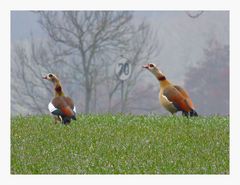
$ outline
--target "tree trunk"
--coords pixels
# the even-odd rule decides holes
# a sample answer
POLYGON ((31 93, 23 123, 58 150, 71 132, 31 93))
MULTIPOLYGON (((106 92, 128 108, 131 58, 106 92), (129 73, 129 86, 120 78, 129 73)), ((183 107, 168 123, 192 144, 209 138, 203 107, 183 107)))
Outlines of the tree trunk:
POLYGON ((92 89, 90 88, 86 88, 85 103, 85 112, 87 115, 90 111, 90 103, 91 99, 92 89))
POLYGON ((108 107, 108 111, 109 113, 112 112, 111 101, 112 103, 112 97, 113 96, 109 95, 108 107))

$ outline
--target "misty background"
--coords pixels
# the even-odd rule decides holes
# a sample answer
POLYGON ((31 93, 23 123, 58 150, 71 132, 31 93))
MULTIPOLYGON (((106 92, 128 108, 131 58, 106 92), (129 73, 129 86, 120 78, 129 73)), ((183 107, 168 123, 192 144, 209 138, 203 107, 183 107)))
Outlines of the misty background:
POLYGON ((170 114, 159 105, 158 95, 160 87, 159 83, 151 73, 141 67, 145 63, 155 63, 172 83, 183 86, 189 93, 199 114, 204 115, 218 114, 229 115, 229 11, 134 11, 130 12, 124 11, 89 11, 69 11, 65 12, 57 11, 40 11, 36 12, 20 11, 11 11, 11 116, 17 115, 40 114, 48 114, 47 106, 53 96, 53 84, 47 81, 42 80, 42 76, 52 72, 57 75, 62 83, 65 94, 72 97, 79 113, 104 113, 109 112, 114 113, 121 112, 137 114, 155 113, 160 114, 170 114), (132 65, 132 74, 124 83, 123 98, 121 103, 121 84, 114 71, 116 64, 124 58, 132 65))

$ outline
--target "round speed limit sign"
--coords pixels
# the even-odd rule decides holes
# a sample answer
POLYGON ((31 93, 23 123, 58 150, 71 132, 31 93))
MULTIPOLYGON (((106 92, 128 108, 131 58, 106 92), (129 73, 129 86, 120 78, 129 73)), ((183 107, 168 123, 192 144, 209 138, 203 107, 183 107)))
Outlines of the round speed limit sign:
POLYGON ((123 80, 127 80, 130 77, 131 73, 131 64, 126 61, 126 59, 122 59, 116 64, 115 68, 115 72, 119 79, 125 81, 123 80))

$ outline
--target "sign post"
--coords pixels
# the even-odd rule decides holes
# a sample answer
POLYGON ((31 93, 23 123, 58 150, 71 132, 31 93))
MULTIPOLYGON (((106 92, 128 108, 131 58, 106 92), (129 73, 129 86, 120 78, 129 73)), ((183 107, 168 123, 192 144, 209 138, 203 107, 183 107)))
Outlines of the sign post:
POLYGON ((115 73, 120 81, 121 85, 121 112, 124 112, 124 85, 124 81, 126 80, 130 77, 131 73, 131 64, 127 58, 123 58, 116 64, 115 69, 115 73))

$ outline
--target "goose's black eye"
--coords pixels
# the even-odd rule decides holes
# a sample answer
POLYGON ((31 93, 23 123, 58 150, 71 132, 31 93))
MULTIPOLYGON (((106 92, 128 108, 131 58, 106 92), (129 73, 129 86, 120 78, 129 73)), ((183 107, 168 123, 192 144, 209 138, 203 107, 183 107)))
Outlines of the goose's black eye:
POLYGON ((154 65, 153 64, 149 64, 150 67, 154 67, 154 65))
POLYGON ((52 78, 54 76, 51 74, 49 74, 49 77, 52 78))

